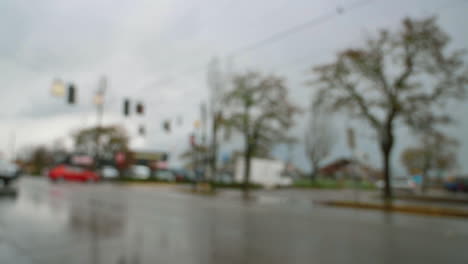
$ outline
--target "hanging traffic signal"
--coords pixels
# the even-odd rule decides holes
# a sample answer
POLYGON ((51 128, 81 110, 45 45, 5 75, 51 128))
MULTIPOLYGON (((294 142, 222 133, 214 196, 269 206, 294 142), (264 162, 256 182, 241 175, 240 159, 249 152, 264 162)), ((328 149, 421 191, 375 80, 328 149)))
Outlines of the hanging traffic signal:
POLYGON ((129 116, 130 112, 130 101, 129 99, 125 99, 124 102, 124 108, 123 110, 124 116, 129 116))
POLYGON ((143 103, 139 102, 136 106, 136 111, 138 114, 143 115, 144 113, 144 108, 143 103))
POLYGON ((68 88, 68 95, 67 100, 69 104, 75 104, 76 100, 76 89, 74 85, 75 84, 70 84, 68 88))
POLYGON ((164 121, 163 126, 164 130, 168 133, 169 133, 171 129, 171 125, 169 120, 165 120, 167 121, 164 121))
POLYGON ((143 136, 146 134, 146 130, 144 125, 140 125, 139 128, 139 133, 142 137, 143 136))
POLYGON ((196 141, 195 134, 193 133, 189 135, 190 145, 193 147, 197 146, 196 145, 196 141))

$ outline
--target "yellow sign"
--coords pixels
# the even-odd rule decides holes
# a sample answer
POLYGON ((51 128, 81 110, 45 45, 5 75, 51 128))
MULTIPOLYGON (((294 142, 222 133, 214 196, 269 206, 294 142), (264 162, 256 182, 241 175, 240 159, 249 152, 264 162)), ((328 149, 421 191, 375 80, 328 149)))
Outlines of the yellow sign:
POLYGON ((65 95, 65 85, 61 80, 57 79, 58 80, 54 80, 53 84, 52 82, 52 87, 51 91, 53 96, 62 97, 65 95))
POLYGON ((147 152, 133 152, 134 159, 141 160, 160 160, 162 157, 163 153, 147 152))
POLYGON ((202 123, 198 120, 197 119, 194 123, 194 127, 197 129, 200 128, 201 124, 202 123))

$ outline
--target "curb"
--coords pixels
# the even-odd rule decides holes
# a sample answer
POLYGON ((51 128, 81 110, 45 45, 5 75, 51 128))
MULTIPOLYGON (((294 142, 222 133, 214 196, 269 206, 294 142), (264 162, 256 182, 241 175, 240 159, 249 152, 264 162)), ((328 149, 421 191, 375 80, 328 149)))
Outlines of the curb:
POLYGON ((398 212, 402 213, 423 215, 436 216, 442 216, 453 217, 468 218, 468 210, 462 210, 449 208, 433 207, 416 206, 406 205, 380 204, 368 203, 345 201, 325 201, 320 204, 330 206, 361 209, 380 210, 391 212, 398 212))
POLYGON ((411 201, 411 200, 415 201, 432 202, 444 203, 451 204, 464 204, 468 205, 468 199, 464 198, 459 198, 443 197, 427 196, 413 195, 415 196, 407 195, 401 195, 399 196, 395 196, 395 199, 400 200, 406 200, 411 201))
POLYGON ((119 182, 118 184, 134 186, 140 186, 157 187, 175 187, 181 185, 177 183, 153 182, 134 182, 128 181, 130 182, 119 182))

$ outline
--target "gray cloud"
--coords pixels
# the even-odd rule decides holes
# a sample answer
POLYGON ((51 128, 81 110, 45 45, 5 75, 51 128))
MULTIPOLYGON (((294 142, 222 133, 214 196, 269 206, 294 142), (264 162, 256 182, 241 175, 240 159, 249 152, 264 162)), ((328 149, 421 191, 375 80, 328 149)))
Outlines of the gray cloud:
MULTIPOLYGON (((148 114, 143 118, 124 121, 133 134, 137 123, 146 123, 150 132, 146 141, 148 148, 169 149, 186 140, 186 135, 193 129, 192 122, 198 118, 199 102, 207 97, 204 67, 213 55, 224 58, 229 52, 336 9, 355 2, 351 0, 313 1, 262 0, 258 1, 188 1, 184 0, 94 1, 62 1, 58 0, 32 1, 5 0, 0 3, 0 69, 0 98, 3 108, 0 117, 10 121, 0 124, 0 129, 6 131, 18 126, 30 129, 37 127, 38 134, 30 134, 27 140, 19 139, 19 144, 53 139, 59 135, 68 135, 68 128, 75 126, 85 117, 89 117, 88 125, 92 124, 94 110, 91 101, 99 77, 104 73, 109 79, 106 106, 107 122, 121 122, 121 98, 126 97, 147 102, 148 114), (79 105, 71 108, 49 95, 50 82, 57 77, 76 83, 79 88, 79 105), (160 121, 183 115, 186 124, 171 135, 161 135, 160 121), (56 132, 47 134, 47 126, 55 127, 56 132), (68 124, 63 126, 51 125, 58 120, 68 124)), ((468 4, 453 0, 455 8, 436 0, 398 1, 376 1, 349 13, 345 11, 342 15, 315 27, 311 27, 282 40, 235 57, 231 65, 235 70, 258 69, 283 75, 288 79, 292 99, 303 107, 308 105, 312 90, 303 83, 310 77, 305 71, 313 65, 330 61, 338 50, 361 44, 364 37, 379 28, 395 28, 403 17, 438 14, 440 25, 453 36, 453 47, 467 47, 468 38, 462 25, 468 4)), ((362 150, 374 154, 376 149, 372 141, 362 137, 362 150)), ((299 145, 294 154, 300 167, 308 168, 299 145)), ((468 123, 462 122, 453 132, 461 138, 468 131, 468 123)), ((332 156, 348 155, 345 143, 340 141, 332 156)), ((411 136, 403 130, 398 145, 398 151, 411 140, 411 136)), ((303 134, 303 127, 300 123, 292 132, 300 138, 303 134)), ((468 109, 463 106, 455 114, 461 120, 468 109)), ((461 154, 468 155, 468 147, 464 141, 461 154)), ((0 141, 6 142, 9 135, 0 133, 0 141)), ((343 128, 342 119, 337 117, 337 126, 343 128)), ((285 151, 280 149, 276 153, 284 158, 285 151)), ((398 153, 394 152, 395 165, 398 153)), ((377 164, 378 158, 371 160, 377 164)))

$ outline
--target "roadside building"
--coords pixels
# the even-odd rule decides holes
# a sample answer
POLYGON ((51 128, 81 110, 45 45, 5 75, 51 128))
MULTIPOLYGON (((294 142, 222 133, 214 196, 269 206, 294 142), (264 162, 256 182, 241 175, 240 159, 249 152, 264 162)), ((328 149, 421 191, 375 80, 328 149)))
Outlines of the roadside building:
POLYGON ((363 163, 352 159, 344 158, 340 158, 324 166, 319 169, 319 174, 321 177, 333 179, 341 179, 357 177, 361 179, 366 180, 375 181, 384 177, 381 171, 363 163))

